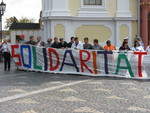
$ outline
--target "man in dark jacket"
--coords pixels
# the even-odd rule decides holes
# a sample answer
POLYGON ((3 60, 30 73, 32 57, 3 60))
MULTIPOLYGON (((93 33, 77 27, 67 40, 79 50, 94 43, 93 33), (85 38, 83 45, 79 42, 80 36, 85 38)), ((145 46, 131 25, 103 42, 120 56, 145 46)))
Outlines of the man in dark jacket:
POLYGON ((63 38, 58 39, 60 40, 59 45, 58 43, 58 47, 62 49, 67 48, 68 48, 68 46, 67 42, 63 40, 63 38))
POLYGON ((34 45, 38 44, 34 41, 34 37, 32 36, 30 36, 30 40, 27 42, 26 43, 26 44, 30 45, 34 45))
POLYGON ((56 36, 54 39, 54 42, 51 47, 54 48, 59 48, 59 44, 58 39, 56 36))
POLYGON ((71 40, 68 44, 68 48, 71 48, 73 43, 74 43, 74 37, 71 37, 70 40, 71 40))

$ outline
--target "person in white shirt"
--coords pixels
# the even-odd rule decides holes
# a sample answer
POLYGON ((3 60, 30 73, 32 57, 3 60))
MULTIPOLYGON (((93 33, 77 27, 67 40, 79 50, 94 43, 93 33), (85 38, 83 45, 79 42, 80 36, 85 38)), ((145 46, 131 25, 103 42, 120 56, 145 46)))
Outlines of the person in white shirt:
POLYGON ((140 51, 140 52, 144 51, 144 48, 140 45, 139 41, 135 41, 134 47, 131 48, 132 51, 140 51))
POLYGON ((78 37, 76 37, 74 38, 75 42, 73 43, 71 48, 79 50, 83 50, 83 43, 79 41, 78 37))
POLYGON ((44 47, 45 45, 45 43, 41 40, 41 36, 38 36, 37 39, 37 46, 40 47, 44 47))
POLYGON ((147 52, 150 52, 150 44, 146 49, 147 52))
POLYGON ((7 39, 4 39, 4 42, 1 47, 0 51, 2 51, 4 59, 4 70, 6 71, 8 67, 9 72, 10 70, 10 64, 11 60, 10 56, 11 56, 9 51, 9 47, 10 43, 9 44, 7 39))

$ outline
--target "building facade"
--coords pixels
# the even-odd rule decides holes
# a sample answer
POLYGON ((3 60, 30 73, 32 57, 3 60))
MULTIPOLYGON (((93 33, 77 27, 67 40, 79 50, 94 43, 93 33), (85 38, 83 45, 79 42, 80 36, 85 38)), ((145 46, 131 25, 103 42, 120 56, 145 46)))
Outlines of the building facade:
POLYGON ((42 18, 44 25, 44 39, 46 42, 46 39, 50 37, 52 38, 56 37, 61 38, 59 37, 65 38, 66 41, 69 41, 71 36, 75 36, 79 38, 82 42, 85 36, 89 38, 91 43, 93 42, 93 39, 98 39, 101 44, 104 45, 107 40, 111 40, 113 44, 117 46, 118 48, 122 43, 122 42, 125 37, 129 37, 129 42, 130 46, 132 46, 133 40, 138 31, 137 20, 138 15, 137 4, 137 0, 42 0, 42 18))
POLYGON ((38 36, 44 36, 42 34, 43 32, 40 27, 40 24, 38 23, 14 23, 10 26, 10 30, 9 28, 11 42, 12 44, 16 44, 17 36, 20 35, 24 35, 25 37, 25 41, 28 41, 30 36, 32 36, 30 35, 34 36, 36 42, 37 35, 38 36))

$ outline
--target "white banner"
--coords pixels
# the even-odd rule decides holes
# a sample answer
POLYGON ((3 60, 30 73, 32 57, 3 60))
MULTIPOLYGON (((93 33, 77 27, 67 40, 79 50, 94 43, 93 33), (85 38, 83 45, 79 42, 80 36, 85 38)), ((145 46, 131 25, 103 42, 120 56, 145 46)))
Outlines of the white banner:
POLYGON ((26 45, 11 45, 10 50, 13 58, 17 65, 18 65, 19 69, 35 71, 47 72, 54 73, 78 74, 93 76, 111 76, 118 77, 133 78, 146 79, 150 79, 150 55, 146 52, 136 52, 128 51, 130 52, 118 51, 105 51, 85 50, 64 49, 44 48, 42 48, 34 46, 26 45))

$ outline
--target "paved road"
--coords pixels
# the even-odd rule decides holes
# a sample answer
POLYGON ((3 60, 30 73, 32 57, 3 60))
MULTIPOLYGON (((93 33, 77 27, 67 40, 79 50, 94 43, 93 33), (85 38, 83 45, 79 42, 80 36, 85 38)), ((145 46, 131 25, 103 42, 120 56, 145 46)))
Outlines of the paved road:
POLYGON ((67 75, 43 73, 31 72, 20 71, 16 71, 14 63, 10 72, 3 72, 3 63, 0 63, 0 113, 150 113, 150 85, 149 80, 137 80, 121 79, 106 77, 91 77, 75 75, 67 75))

